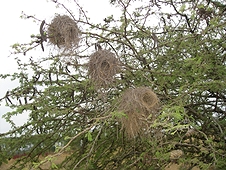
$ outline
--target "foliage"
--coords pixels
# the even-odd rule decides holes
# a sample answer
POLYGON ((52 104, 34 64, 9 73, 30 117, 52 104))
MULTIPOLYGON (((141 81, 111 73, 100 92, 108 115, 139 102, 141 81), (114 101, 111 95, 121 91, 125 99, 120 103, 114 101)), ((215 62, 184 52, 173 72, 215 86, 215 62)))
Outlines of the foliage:
MULTIPOLYGON (((52 164, 52 169, 161 169, 174 162, 180 163, 181 169, 190 169, 196 166, 202 169, 214 168, 221 169, 226 166, 225 160, 226 118, 226 85, 226 41, 226 5, 223 1, 217 0, 194 1, 190 0, 147 1, 123 0, 111 0, 110 4, 121 10, 121 17, 106 16, 103 24, 95 24, 90 21, 81 6, 75 1, 73 3, 78 6, 81 15, 78 20, 63 3, 52 1, 65 8, 66 12, 78 25, 81 30, 80 42, 76 50, 68 51, 55 51, 50 49, 50 55, 35 59, 31 57, 27 62, 22 62, 20 58, 16 58, 19 68, 18 73, 1 75, 2 80, 9 77, 13 80, 19 80, 19 85, 5 94, 2 98, 12 110, 3 116, 12 126, 12 130, 0 135, 1 149, 0 164, 17 153, 22 148, 29 145, 29 149, 24 157, 20 158, 10 169, 37 168, 45 162, 51 161, 55 156, 64 152, 68 152, 68 157, 59 165, 52 164), (132 138, 128 137, 119 119, 126 119, 128 115, 120 109, 123 92, 130 88, 142 87, 149 87, 159 98, 161 105, 157 115, 143 135, 132 138), (97 44, 112 52, 120 60, 121 70, 114 73, 110 86, 95 86, 95 81, 90 80, 88 69, 88 62, 91 49, 97 44), (29 113, 29 120, 23 126, 16 126, 10 118, 29 113), (49 152, 53 146, 57 146, 54 154, 42 161, 39 156, 49 152)), ((36 47, 33 41, 27 45, 21 44, 14 45, 15 52, 25 54, 36 47)), ((144 115, 148 120, 152 115, 144 115)), ((42 41, 37 41, 38 45, 42 45, 42 41)), ((35 36, 38 40, 41 37, 35 36)))

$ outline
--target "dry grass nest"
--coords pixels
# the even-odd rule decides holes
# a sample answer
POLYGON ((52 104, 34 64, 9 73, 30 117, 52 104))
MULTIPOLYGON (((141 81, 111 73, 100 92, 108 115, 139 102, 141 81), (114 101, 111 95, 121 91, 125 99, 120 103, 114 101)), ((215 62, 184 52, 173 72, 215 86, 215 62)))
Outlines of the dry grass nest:
POLYGON ((157 113, 159 109, 159 100, 157 96, 150 88, 146 87, 137 87, 139 88, 132 89, 128 89, 124 92, 120 102, 120 104, 118 110, 126 114, 126 116, 124 117, 119 118, 119 120, 122 124, 122 128, 124 128, 128 136, 128 137, 133 138, 139 135, 145 134, 144 133, 148 130, 150 123, 150 122, 154 121, 157 113))
POLYGON ((61 48, 69 49, 77 46, 79 42, 81 33, 75 21, 68 16, 66 15, 56 15, 52 21, 51 22, 48 28, 48 33, 49 41, 51 44, 56 45, 60 48, 63 47, 61 48))
POLYGON ((91 79, 95 84, 96 85, 100 86, 104 86, 108 85, 113 82, 114 78, 115 75, 119 72, 120 68, 120 63, 118 59, 116 58, 115 54, 107 50, 98 50, 91 55, 90 58, 88 65, 88 69, 89 75, 91 79))

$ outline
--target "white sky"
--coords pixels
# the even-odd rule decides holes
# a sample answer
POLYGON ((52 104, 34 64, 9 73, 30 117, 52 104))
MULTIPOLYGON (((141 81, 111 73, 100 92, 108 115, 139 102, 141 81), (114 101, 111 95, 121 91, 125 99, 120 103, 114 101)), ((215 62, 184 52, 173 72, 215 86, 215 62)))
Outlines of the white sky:
MULTIPOLYGON (((14 73, 17 69, 17 65, 12 56, 8 57, 11 51, 10 46, 16 43, 26 43, 30 42, 30 35, 39 33, 39 23, 35 23, 32 19, 25 20, 20 18, 22 11, 28 15, 35 15, 35 17, 41 20, 51 20, 55 13, 64 13, 65 10, 61 8, 55 8, 55 4, 49 1, 45 0, 6 0, 2 2, 0 8, 0 18, 1 22, 0 31, 1 35, 0 42, 0 50, 1 54, 0 61, 0 74, 10 73, 14 73)), ((84 8, 85 11, 88 11, 88 16, 96 23, 102 22, 105 17, 114 14, 114 16, 118 14, 109 4, 109 0, 79 0, 84 8)), ((1 116, 11 109, 4 107, 5 103, 3 101, 0 106, 0 133, 8 131, 11 127, 9 125, 1 116)), ((0 80, 0 99, 5 95, 6 91, 11 89, 16 86, 16 83, 9 80, 0 80)), ((39 46, 36 51, 28 53, 29 54, 25 56, 21 55, 20 57, 25 59, 30 57, 32 55, 33 57, 42 54, 41 49, 39 46)), ((26 115, 19 115, 13 119, 18 125, 22 124, 27 119, 26 115)), ((75 7, 75 3, 71 0, 72 1, 69 5, 69 9, 73 9, 75 7)), ((66 0, 64 1, 69 2, 70 0, 66 0)), ((63 0, 57 0, 61 2, 63 0)))

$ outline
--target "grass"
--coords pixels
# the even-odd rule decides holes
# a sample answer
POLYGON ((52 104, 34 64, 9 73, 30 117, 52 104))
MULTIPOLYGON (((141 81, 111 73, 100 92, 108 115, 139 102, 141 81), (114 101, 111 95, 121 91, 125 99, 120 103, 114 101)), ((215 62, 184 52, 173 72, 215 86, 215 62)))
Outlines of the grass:
MULTIPOLYGON (((54 165, 58 165, 69 155, 66 153, 62 153, 64 154, 59 155, 52 159, 52 162, 48 161, 44 163, 44 164, 40 166, 42 170, 47 170, 51 169, 52 163, 56 164, 54 165)), ((7 164, 4 163, 0 166, 0 170, 10 170, 10 167, 15 163, 16 159, 13 159, 9 160, 7 164)), ((25 168, 25 169, 22 170, 29 170, 25 168)), ((41 159, 45 159, 43 158, 45 157, 41 158, 41 159)))
MULTIPOLYGON (((68 153, 63 153, 63 154, 56 156, 53 160, 52 158, 52 163, 49 161, 40 166, 41 169, 43 170, 47 170, 51 169, 52 165, 53 162, 55 165, 59 165, 68 155, 68 153)), ((4 164, 1 166, 0 167, 1 170, 9 170, 11 165, 13 165, 15 163, 16 159, 12 159, 6 164, 4 164)), ((174 163, 170 163, 164 170, 178 170, 180 169, 180 165, 174 163)), ((195 167, 194 167, 190 170, 200 170, 199 168, 195 167)), ((25 169, 22 170, 29 170, 25 168, 25 169)), ((65 169, 60 169, 63 170, 67 170, 65 169)), ((44 160, 44 157, 43 158, 44 160)))

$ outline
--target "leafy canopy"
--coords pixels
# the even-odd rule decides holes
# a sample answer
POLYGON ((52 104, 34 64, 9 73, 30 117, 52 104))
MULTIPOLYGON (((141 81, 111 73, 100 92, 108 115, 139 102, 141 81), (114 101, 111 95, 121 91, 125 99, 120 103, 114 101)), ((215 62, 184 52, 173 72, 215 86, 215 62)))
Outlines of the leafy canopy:
MULTIPOLYGON (((73 19, 81 31, 80 42, 78 46, 65 49, 57 45, 44 49, 49 51, 49 55, 35 58, 31 56, 27 62, 22 62, 19 57, 14 58, 18 64, 18 72, 12 74, 0 75, 1 79, 10 78, 19 82, 17 87, 9 91, 1 98, 12 111, 5 113, 4 117, 11 125, 11 131, 0 134, 1 151, 0 158, 0 164, 17 154, 25 151, 25 156, 19 158, 11 168, 17 169, 42 167, 45 162, 50 162, 53 169, 160 169, 174 162, 178 162, 182 169, 190 169, 195 166, 204 169, 212 168, 221 169, 226 166, 225 160, 226 120, 226 75, 226 5, 224 1, 218 0, 169 0, 165 1, 157 0, 150 1, 144 0, 110 0, 110 4, 121 11, 121 17, 109 16, 103 16, 103 23, 94 23, 90 21, 80 4, 75 1, 70 3, 77 6, 80 11, 73 13, 63 2, 57 1, 49 2, 65 8, 65 14, 73 19), (125 112, 118 110, 123 93, 128 89, 143 86, 151 88, 157 95, 160 101, 161 105, 152 122, 149 118, 154 116, 144 117, 148 126, 144 129, 145 135, 130 137, 126 134, 119 120, 128 116, 125 112), (89 57, 94 51, 96 45, 96 50, 107 50, 120 61, 120 70, 115 73, 109 84, 103 75, 98 82, 103 80, 103 83, 95 84, 88 71, 89 57), (21 126, 16 126, 11 118, 15 115, 19 117, 24 114, 29 114, 29 119, 21 126), (54 164, 53 159, 63 153, 67 153, 68 157, 60 164, 54 164), (49 157, 45 155, 51 153, 49 157)), ((12 46, 16 54, 23 53, 27 59, 30 52, 41 45, 46 48, 46 43, 42 37, 49 39, 47 32, 49 22, 41 30, 46 33, 42 35, 32 35, 30 44, 16 44, 12 46)), ((110 68, 108 61, 102 60, 106 70, 100 74, 105 75, 110 68)), ((28 16, 36 21, 41 22, 36 17, 28 16)))

